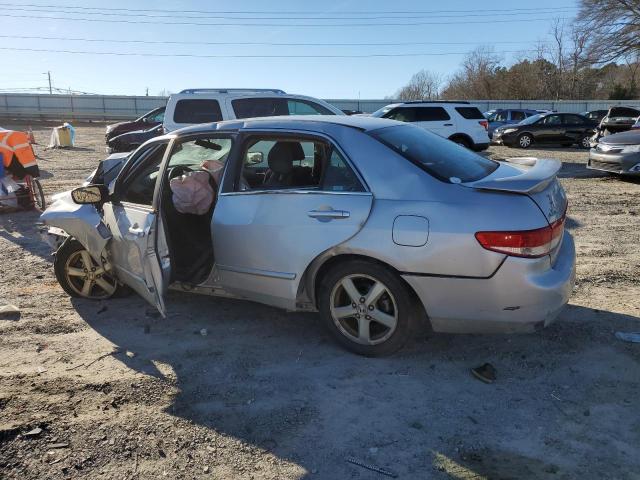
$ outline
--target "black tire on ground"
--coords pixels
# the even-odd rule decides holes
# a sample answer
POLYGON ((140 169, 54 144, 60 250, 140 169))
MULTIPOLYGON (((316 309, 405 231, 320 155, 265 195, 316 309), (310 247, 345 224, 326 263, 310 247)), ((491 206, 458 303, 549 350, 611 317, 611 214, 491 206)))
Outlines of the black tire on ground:
POLYGON ((518 138, 518 142, 517 142, 519 147, 525 149, 529 148, 533 142, 533 138, 530 134, 526 133, 522 133, 518 138))
POLYGON ((459 136, 455 136, 450 138, 450 140, 457 144, 466 148, 471 149, 472 147, 471 142, 467 139, 465 137, 459 136))
POLYGON ((389 355, 403 347, 411 335, 418 320, 416 300, 409 288, 396 273, 381 265, 363 260, 351 260, 335 265, 325 274, 319 286, 318 307, 324 322, 336 340, 347 349, 356 354, 373 357, 389 355), (345 317, 336 319, 332 312, 343 312, 346 308, 345 317), (356 287, 357 292, 348 293, 345 284, 356 287), (377 296, 373 294, 376 285, 385 291, 377 296), (393 328, 378 322, 376 318, 384 320, 387 324, 394 323, 393 328), (364 301, 369 293, 374 298, 372 302, 364 301), (360 344, 355 337, 368 339, 360 344), (366 330, 366 337, 360 334, 366 330), (354 299, 354 294, 361 297, 354 299), (388 322, 392 317, 394 322, 388 322))
POLYGON ((92 259, 89 260, 93 263, 85 269, 85 263, 84 259, 88 253, 83 245, 73 238, 68 238, 60 247, 55 254, 54 265, 54 271, 56 278, 63 289, 66 293, 73 297, 84 298, 95 300, 101 300, 109 298, 115 295, 119 295, 123 289, 121 285, 111 276, 105 273, 99 272, 100 266, 92 259), (88 275, 92 268, 96 268, 96 273, 101 276, 97 282, 92 282, 87 294, 83 294, 83 287, 86 281, 82 276, 73 275, 69 273, 71 268, 78 272, 85 270, 88 275), (99 283, 105 284, 104 282, 114 287, 106 291, 99 283))
POLYGON ((44 192, 41 184, 38 179, 33 179, 32 183, 35 206, 38 210, 43 211, 46 206, 46 202, 44 192))

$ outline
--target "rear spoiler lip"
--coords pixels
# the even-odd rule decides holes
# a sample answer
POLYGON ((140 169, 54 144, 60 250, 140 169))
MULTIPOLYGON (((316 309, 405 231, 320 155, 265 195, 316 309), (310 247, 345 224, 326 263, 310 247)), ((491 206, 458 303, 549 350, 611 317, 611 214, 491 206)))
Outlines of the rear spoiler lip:
POLYGON ((491 178, 493 175, 487 177, 478 181, 463 183, 464 186, 477 189, 518 193, 526 194, 544 190, 551 182, 555 180, 556 176, 562 167, 562 161, 555 159, 541 159, 533 157, 516 157, 505 159, 504 161, 518 166, 527 167, 522 174, 508 177, 498 178, 491 178))

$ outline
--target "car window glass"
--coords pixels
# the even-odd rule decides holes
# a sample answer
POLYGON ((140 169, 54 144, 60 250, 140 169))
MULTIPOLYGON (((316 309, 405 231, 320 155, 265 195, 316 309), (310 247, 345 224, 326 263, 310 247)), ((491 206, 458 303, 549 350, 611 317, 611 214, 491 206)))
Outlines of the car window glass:
POLYGON ((445 182, 452 183, 468 182, 478 180, 488 175, 498 167, 498 163, 483 157, 446 139, 420 128, 407 125, 401 125, 369 131, 370 135, 392 150, 421 168, 436 178, 445 182))
POLYGON ((287 103, 288 107, 289 115, 329 115, 334 114, 330 110, 320 105, 313 102, 294 99, 289 99, 287 103))
POLYGON ((466 119, 481 120, 485 119, 483 115, 478 108, 474 107, 456 107, 455 109, 462 117, 466 119))
POLYGON ((579 125, 583 123, 584 123, 582 118, 576 115, 565 115, 564 118, 566 124, 573 125, 579 125))
POLYGON ((405 122, 411 122, 415 121, 415 109, 407 107, 398 107, 391 110, 383 116, 385 118, 405 122))
POLYGON ((147 118, 147 122, 150 123, 162 123, 164 118, 164 110, 162 110, 148 117, 147 118))
POLYGON ((314 102, 300 99, 296 99, 276 98, 249 98, 235 99, 231 102, 236 118, 241 119, 246 118, 272 116, 303 115, 332 115, 333 113, 328 109, 314 102))
POLYGON ((500 122, 506 122, 507 120, 507 118, 508 112, 504 111, 500 111, 502 112, 497 112, 496 111, 495 116, 493 121, 500 122))
POLYGON ((123 180, 123 186, 119 195, 121 201, 151 206, 153 201, 153 196, 158 175, 167 144, 163 144, 153 147, 143 153, 137 160, 137 164, 132 167, 123 180))
POLYGON ((525 113, 521 111, 512 111, 511 114, 511 119, 518 122, 525 119, 526 117, 525 113))
POLYGON ((217 100, 209 99, 181 99, 176 104, 173 119, 175 123, 181 123, 194 124, 216 122, 223 120, 220 106, 217 100))
POLYGON ((442 107, 418 107, 413 109, 416 110, 415 117, 415 121, 423 122, 430 121, 442 121, 449 120, 450 117, 446 110, 442 107))
POLYGON ((364 191, 355 174, 338 151, 324 141, 304 139, 269 139, 253 139, 244 149, 243 156, 242 183, 246 182, 249 187, 241 190, 265 190, 302 189, 336 191, 364 191))
POLYGON ((168 164, 168 168, 179 166, 187 167, 192 170, 205 169, 212 169, 223 166, 231 149, 232 141, 230 138, 203 138, 199 138, 180 143, 173 148, 168 164))
POLYGON ((561 117, 558 115, 549 115, 543 118, 543 124, 548 125, 560 125, 562 122, 561 117))

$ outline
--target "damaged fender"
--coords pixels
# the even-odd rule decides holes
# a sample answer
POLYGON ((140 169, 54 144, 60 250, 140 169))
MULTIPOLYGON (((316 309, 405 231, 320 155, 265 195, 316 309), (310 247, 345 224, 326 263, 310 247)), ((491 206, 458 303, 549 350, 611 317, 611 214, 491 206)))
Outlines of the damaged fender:
POLYGON ((107 226, 103 223, 102 219, 95 206, 91 205, 80 205, 75 203, 71 196, 71 190, 54 196, 54 203, 42 213, 40 218, 43 223, 48 226, 60 228, 80 242, 97 262, 101 264, 101 256, 108 242, 112 236, 107 226))

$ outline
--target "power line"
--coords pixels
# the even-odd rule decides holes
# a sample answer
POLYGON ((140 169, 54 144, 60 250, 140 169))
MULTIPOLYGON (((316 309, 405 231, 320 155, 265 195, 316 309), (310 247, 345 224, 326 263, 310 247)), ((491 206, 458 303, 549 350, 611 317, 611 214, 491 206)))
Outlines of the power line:
MULTIPOLYGON (((0 47, 0 50, 11 51, 58 53, 92 55, 131 56, 149 57, 194 58, 309 58, 313 59, 318 58, 366 58, 389 57, 410 57, 433 56, 464 55, 471 52, 431 52, 409 53, 367 54, 324 54, 302 55, 266 55, 250 54, 246 55, 216 54, 211 55, 199 54, 173 54, 153 53, 131 52, 106 52, 66 50, 4 47, 0 47)), ((496 53, 513 53, 536 52, 537 50, 528 49, 524 50, 501 51, 496 53)))
MULTIPOLYGON (((504 11, 493 13, 479 13, 459 12, 455 14, 431 14, 427 15, 417 14, 406 16, 391 16, 386 15, 370 16, 323 16, 319 17, 299 16, 241 16, 243 17, 224 15, 186 15, 177 12, 168 14, 146 13, 128 13, 120 11, 112 11, 108 12, 102 11, 76 11, 68 7, 57 7, 55 13, 65 13, 81 15, 116 16, 121 17, 172 18, 195 19, 249 20, 313 20, 317 21, 340 20, 361 20, 365 21, 376 20, 395 20, 425 18, 462 18, 473 17, 522 16, 523 12, 504 11)), ((550 8, 535 9, 535 14, 550 14, 569 13, 575 10, 571 8, 550 8)), ((25 6, 12 5, 10 10, 15 11, 42 13, 50 13, 49 9, 29 8, 21 8, 25 6)))
POLYGON ((31 20, 42 19, 48 19, 70 21, 76 21, 110 23, 144 24, 159 25, 182 25, 226 27, 237 26, 264 27, 299 27, 303 28, 316 27, 361 27, 402 26, 446 25, 488 24, 503 23, 515 23, 557 20, 563 20, 567 18, 563 17, 554 17, 500 20, 495 19, 474 21, 473 20, 463 21, 431 22, 409 22, 363 23, 347 23, 319 24, 305 23, 301 24, 283 23, 233 23, 227 22, 221 23, 199 22, 180 22, 174 21, 166 22, 160 21, 130 20, 119 19, 117 20, 106 19, 76 18, 52 16, 36 16, 3 14, 2 18, 26 18, 31 20))
MULTIPOLYGON (((230 14, 243 15, 250 14, 273 15, 289 14, 312 15, 327 15, 327 11, 309 11, 299 10, 279 11, 275 12, 272 10, 220 10, 216 11, 206 10, 186 10, 182 9, 178 10, 164 9, 142 9, 110 7, 92 7, 73 5, 48 4, 0 3, 0 6, 18 7, 53 8, 57 9, 61 8, 88 11, 103 11, 146 12, 179 13, 214 14, 230 14)), ((492 12, 504 12, 504 9, 481 9, 471 10, 468 9, 464 10, 409 10, 375 11, 339 11, 340 14, 378 15, 383 14, 423 14, 446 13, 461 13, 465 14, 477 12, 487 13, 492 12)), ((539 8, 531 7, 529 8, 510 8, 509 12, 538 12, 539 8)), ((560 10, 572 7, 568 5, 559 7, 544 7, 545 10, 560 10)))
MULTIPOLYGON (((408 42, 354 43, 347 42, 329 43, 285 42, 229 42, 185 41, 157 40, 111 39, 102 39, 70 37, 31 36, 9 35, 0 35, 0 38, 9 38, 16 39, 58 41, 74 41, 108 43, 141 44, 149 44, 199 45, 212 45, 265 46, 344 46, 407 46, 430 45, 477 45, 479 42, 408 42)), ((490 42, 493 44, 531 44, 538 41, 504 41, 490 42)))

